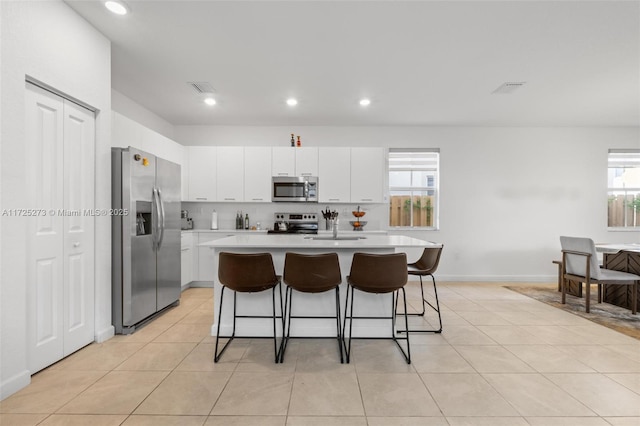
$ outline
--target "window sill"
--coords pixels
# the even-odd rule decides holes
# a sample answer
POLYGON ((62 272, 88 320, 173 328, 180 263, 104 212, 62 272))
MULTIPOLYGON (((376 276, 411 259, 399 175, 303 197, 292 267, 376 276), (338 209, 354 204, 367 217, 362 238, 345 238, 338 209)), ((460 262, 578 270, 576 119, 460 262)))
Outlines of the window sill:
POLYGON ((612 232, 640 232, 640 226, 636 227, 607 227, 607 231, 612 232))

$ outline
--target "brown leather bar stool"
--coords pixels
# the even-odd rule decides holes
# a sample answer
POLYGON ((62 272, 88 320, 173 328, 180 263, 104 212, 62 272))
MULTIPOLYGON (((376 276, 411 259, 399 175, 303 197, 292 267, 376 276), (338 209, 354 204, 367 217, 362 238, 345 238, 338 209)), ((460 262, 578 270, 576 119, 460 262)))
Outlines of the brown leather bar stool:
POLYGON ((397 337, 395 328, 397 307, 400 291, 402 291, 404 302, 405 331, 408 330, 406 295, 404 287, 408 279, 406 253, 379 254, 354 253, 350 273, 347 279, 348 284, 345 309, 345 320, 343 328, 343 334, 345 340, 346 362, 350 362, 352 331, 353 319, 391 319, 391 338, 397 344, 407 363, 411 364, 409 337, 409 332, 404 338, 397 337), (358 316, 353 316, 353 307, 355 296, 355 290, 377 294, 392 293, 391 315, 382 317, 358 316), (406 353, 400 345, 399 340, 406 340, 407 344, 406 353), (347 339, 346 328, 347 319, 349 322, 349 333, 347 339), (349 293, 351 293, 351 301, 349 305, 349 293))
POLYGON ((425 332, 442 333, 442 322, 438 296, 434 274, 437 269, 443 247, 426 247, 417 262, 407 264, 408 275, 419 276, 422 302, 422 313, 410 313, 407 315, 413 315, 424 316, 426 311, 426 305, 432 308, 438 315, 439 325, 438 329, 412 329, 411 332, 425 332), (432 280, 435 298, 435 306, 425 299, 422 276, 430 276, 432 280))
POLYGON ((280 357, 282 363, 290 335, 291 318, 302 319, 323 318, 336 320, 336 333, 341 363, 344 363, 343 352, 343 343, 341 331, 340 305, 339 286, 341 282, 341 272, 337 253, 316 254, 310 255, 291 253, 286 253, 283 278, 286 285, 285 298, 285 311, 286 333, 283 339, 280 357), (292 303, 294 291, 305 293, 322 293, 335 289, 335 306, 336 312, 335 316, 316 316, 292 315, 292 303))
POLYGON ((215 349, 214 363, 218 361, 228 346, 235 337, 236 327, 236 318, 273 318, 273 334, 275 358, 275 363, 279 362, 279 348, 276 337, 276 318, 283 320, 283 316, 277 316, 275 303, 276 289, 280 300, 280 312, 282 312, 281 277, 276 275, 271 254, 270 253, 240 254, 221 252, 219 258, 218 277, 222 286, 218 316, 218 322, 215 349), (273 316, 248 315, 237 315, 237 293, 252 293, 264 291, 272 289, 272 300, 273 316), (231 336, 220 336, 220 326, 224 293, 227 288, 234 291, 233 310, 233 329, 231 336), (229 338, 222 350, 218 353, 219 338, 229 338))

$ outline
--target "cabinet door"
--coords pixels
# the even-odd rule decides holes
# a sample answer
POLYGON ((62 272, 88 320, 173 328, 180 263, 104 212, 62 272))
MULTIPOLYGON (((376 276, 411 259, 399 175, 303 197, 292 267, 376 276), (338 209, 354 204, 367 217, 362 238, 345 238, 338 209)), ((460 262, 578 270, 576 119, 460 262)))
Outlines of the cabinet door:
POLYGON ((211 202, 216 201, 216 189, 217 147, 208 147, 192 146, 187 148, 188 164, 188 193, 189 191, 188 201, 206 201, 211 202))
POLYGON ((318 148, 312 147, 301 147, 295 149, 296 176, 318 176, 318 148))
POLYGON ((186 285, 193 281, 194 274, 193 271, 193 255, 194 249, 193 238, 194 234, 189 232, 181 232, 181 285, 184 290, 186 285))
POLYGON ((223 202, 235 202, 244 201, 244 147, 218 147, 217 152, 217 200, 223 202))
POLYGON ((288 147, 272 147, 272 176, 295 176, 295 160, 296 148, 288 147))
POLYGON ((244 147, 244 200, 248 202, 271 202, 271 156, 272 152, 270 147, 244 147))
POLYGON ((319 151, 318 193, 320 202, 328 203, 337 202, 350 202, 350 148, 332 147, 320 148, 319 151))
POLYGON ((181 250, 181 285, 183 289, 193 280, 192 268, 193 260, 193 251, 190 247, 184 248, 184 246, 181 250))
POLYGON ((384 148, 351 148, 351 201, 365 203, 381 203, 383 198, 384 172, 384 148))

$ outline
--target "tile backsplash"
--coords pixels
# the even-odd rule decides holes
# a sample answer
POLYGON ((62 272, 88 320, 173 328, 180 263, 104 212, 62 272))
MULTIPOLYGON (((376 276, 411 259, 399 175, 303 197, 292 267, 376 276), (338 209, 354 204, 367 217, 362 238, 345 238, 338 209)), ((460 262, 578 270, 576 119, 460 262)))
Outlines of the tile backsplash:
MULTIPOLYGON (((194 229, 211 229, 211 217, 214 210, 218 213, 218 229, 227 230, 235 229, 235 221, 236 215, 240 210, 244 218, 248 213, 250 221, 250 226, 257 226, 258 221, 262 229, 271 229, 274 225, 274 216, 275 212, 300 213, 316 213, 319 218, 319 229, 324 231, 324 221, 321 212, 327 208, 338 211, 339 229, 344 230, 353 230, 349 222, 355 219, 351 212, 357 209, 358 204, 332 204, 310 203, 216 203, 194 202, 182 202, 182 209, 187 210, 194 223, 194 229)), ((388 204, 361 204, 359 208, 367 213, 362 219, 368 223, 363 229, 373 231, 386 229, 388 214, 388 204)))

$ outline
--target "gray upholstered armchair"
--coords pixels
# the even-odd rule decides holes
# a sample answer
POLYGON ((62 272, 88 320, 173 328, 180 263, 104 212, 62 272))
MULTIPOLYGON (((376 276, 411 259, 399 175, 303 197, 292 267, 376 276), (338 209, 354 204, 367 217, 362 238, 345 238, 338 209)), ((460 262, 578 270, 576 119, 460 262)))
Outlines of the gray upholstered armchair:
POLYGON ((586 312, 590 313, 590 285, 594 283, 598 284, 599 295, 598 302, 601 302, 601 285, 633 285, 632 314, 636 314, 637 310, 637 285, 640 280, 640 276, 625 272, 612 270, 601 268, 598 264, 596 249, 593 240, 587 238, 560 236, 562 251, 562 303, 566 304, 566 281, 570 280, 586 284, 586 300, 585 304, 586 312))

